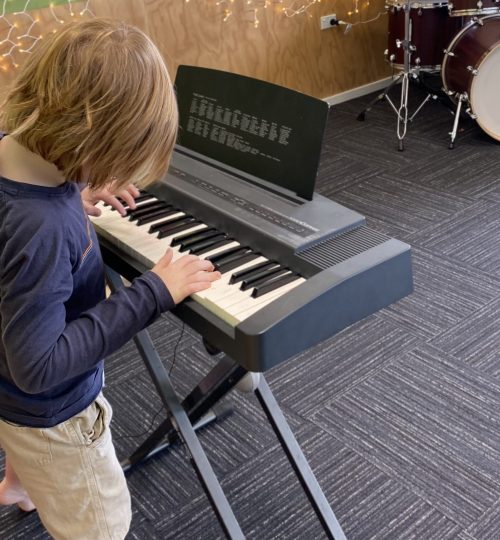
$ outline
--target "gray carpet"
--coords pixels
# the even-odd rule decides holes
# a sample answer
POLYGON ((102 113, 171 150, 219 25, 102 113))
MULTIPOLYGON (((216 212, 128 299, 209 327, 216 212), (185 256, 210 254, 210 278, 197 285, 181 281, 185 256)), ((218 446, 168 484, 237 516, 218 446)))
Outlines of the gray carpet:
MULTIPOLYGON (((435 539, 492 540, 500 538, 500 324, 500 145, 485 135, 471 120, 463 120, 455 150, 447 149, 447 136, 453 120, 448 109, 435 100, 427 104, 409 128, 404 152, 397 151, 395 114, 385 102, 376 105, 362 124, 355 116, 370 101, 370 96, 333 107, 326 134, 317 191, 365 215, 369 226, 413 245, 415 292, 407 298, 359 322, 334 337, 271 370, 267 378, 349 540, 435 539)), ((233 409, 233 414, 201 431, 201 441, 248 539, 324 539, 312 510, 253 397, 233 392, 222 404, 233 409)), ((134 512, 130 539, 218 539, 224 536, 183 450, 179 444, 132 471, 128 477, 134 512)), ((128 345, 107 361, 107 394, 115 409, 113 429, 119 455, 124 458, 133 450, 151 425, 157 425, 162 418, 158 399, 135 349, 128 345)), ((173 381, 182 395, 215 363, 203 350, 199 337, 186 328, 177 350, 173 381)), ((24 517, 15 508, 1 508, 0 513, 0 539, 47 539, 35 513, 24 517)), ((164 316, 151 330, 166 365, 170 365, 182 325, 170 316, 164 316)), ((413 109, 425 94, 412 88, 411 97, 413 109)))

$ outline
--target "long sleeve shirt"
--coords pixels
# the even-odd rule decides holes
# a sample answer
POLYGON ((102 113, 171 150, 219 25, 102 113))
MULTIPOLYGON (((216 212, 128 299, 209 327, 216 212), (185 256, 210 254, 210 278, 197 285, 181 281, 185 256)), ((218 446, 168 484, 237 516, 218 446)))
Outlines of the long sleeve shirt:
POLYGON ((126 343, 133 335, 156 319, 162 312, 172 308, 174 303, 165 285, 156 274, 148 271, 127 287, 105 299, 104 268, 95 232, 83 209, 79 189, 74 183, 66 183, 57 187, 42 187, 0 178, 0 418, 25 426, 50 427, 68 419, 87 407, 100 392, 102 384, 103 359, 126 343))

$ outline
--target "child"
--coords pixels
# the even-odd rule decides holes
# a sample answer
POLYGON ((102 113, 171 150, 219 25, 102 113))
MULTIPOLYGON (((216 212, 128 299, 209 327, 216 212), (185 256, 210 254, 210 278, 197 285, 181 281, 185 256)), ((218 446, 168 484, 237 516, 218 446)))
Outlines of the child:
POLYGON ((165 174, 176 137, 177 115, 174 92, 164 63, 156 47, 141 31, 121 23, 97 19, 67 26, 43 42, 29 58, 3 105, 1 127, 7 133, 0 141, 0 445, 6 453, 6 474, 0 486, 0 504, 18 504, 24 511, 36 508, 45 527, 55 539, 124 539, 130 525, 130 495, 112 443, 109 428, 111 408, 101 393, 104 357, 117 350, 135 334, 188 295, 204 289, 221 276, 209 262, 190 255, 173 262, 171 250, 153 268, 124 289, 105 299, 103 266, 96 237, 85 212, 98 214, 93 205, 101 197, 123 212, 117 193, 133 208, 137 189, 129 184, 145 186, 165 174), (80 194, 79 183, 88 186, 80 194))

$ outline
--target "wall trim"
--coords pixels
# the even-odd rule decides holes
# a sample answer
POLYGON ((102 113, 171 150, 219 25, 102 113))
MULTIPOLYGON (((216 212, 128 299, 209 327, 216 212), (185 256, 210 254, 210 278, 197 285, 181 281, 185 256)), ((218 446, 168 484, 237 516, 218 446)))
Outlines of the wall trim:
POLYGON ((393 78, 391 77, 388 77, 360 86, 344 92, 339 93, 329 97, 323 98, 330 106, 334 105, 353 99, 360 97, 379 90, 383 89, 388 86, 391 82, 393 78))

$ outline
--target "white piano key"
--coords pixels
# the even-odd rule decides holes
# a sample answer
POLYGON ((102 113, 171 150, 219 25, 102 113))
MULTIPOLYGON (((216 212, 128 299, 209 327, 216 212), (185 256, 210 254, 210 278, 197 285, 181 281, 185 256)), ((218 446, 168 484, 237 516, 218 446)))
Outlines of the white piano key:
MULTIPOLYGON (((254 288, 251 287, 243 291, 239 289, 231 295, 226 295, 223 297, 217 298, 215 299, 221 308, 229 310, 232 306, 237 305, 242 302, 246 302, 250 298, 254 288)), ((254 303, 256 299, 253 299, 254 303)), ((291 272, 288 272, 289 275, 291 272)))
POLYGON ((297 278, 296 280, 285 285, 266 294, 256 298, 251 297, 247 300, 238 305, 233 305, 226 309, 228 313, 241 321, 247 318, 257 312, 264 307, 275 300, 296 287, 305 281, 303 278, 297 278))

